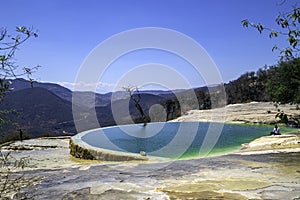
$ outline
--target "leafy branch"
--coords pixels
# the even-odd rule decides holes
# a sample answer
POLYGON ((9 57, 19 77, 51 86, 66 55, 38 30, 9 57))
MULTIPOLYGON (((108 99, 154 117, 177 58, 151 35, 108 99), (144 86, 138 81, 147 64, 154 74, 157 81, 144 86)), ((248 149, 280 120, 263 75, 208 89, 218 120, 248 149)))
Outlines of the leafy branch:
POLYGON ((16 27, 16 35, 9 35, 6 28, 1 27, 0 30, 0 100, 2 100, 4 95, 6 91, 10 90, 9 87, 11 83, 10 81, 7 81, 7 79, 11 78, 15 78, 26 75, 27 79, 32 83, 34 81, 31 76, 36 71, 37 71, 40 66, 30 67, 23 67, 22 72, 18 72, 16 71, 19 66, 14 62, 15 53, 19 46, 32 37, 37 38, 38 34, 34 32, 32 28, 28 28, 23 26, 19 27, 16 27))
POLYGON ((299 28, 300 22, 300 8, 295 6, 292 11, 291 11, 287 13, 279 13, 275 20, 277 24, 282 30, 276 30, 265 26, 260 23, 255 23, 251 22, 247 19, 242 20, 241 22, 243 26, 247 28, 250 27, 257 29, 257 31, 261 34, 265 31, 267 31, 269 35, 269 38, 275 38, 281 36, 282 36, 286 37, 288 44, 289 45, 285 48, 280 48, 276 45, 273 46, 272 51, 276 51, 275 50, 279 51, 280 55, 280 59, 283 61, 293 60, 293 59, 298 57, 300 49, 299 45, 300 41, 299 42, 300 32, 299 28))

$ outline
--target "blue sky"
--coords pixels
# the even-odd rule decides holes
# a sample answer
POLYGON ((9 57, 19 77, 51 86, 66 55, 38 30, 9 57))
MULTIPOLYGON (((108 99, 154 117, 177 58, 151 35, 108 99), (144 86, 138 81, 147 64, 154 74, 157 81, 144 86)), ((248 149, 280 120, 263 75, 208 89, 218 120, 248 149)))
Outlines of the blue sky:
MULTIPOLYGON (((283 0, 173 0, 47 0, 13 0, 7 1, 1 0, 1 15, 1 27, 6 27, 11 33, 16 26, 28 26, 38 30, 39 38, 27 41, 16 54, 17 62, 20 66, 39 65, 43 67, 34 75, 39 81, 63 83, 70 86, 75 80, 80 66, 88 55, 97 45, 113 35, 130 29, 148 27, 159 27, 171 29, 178 31, 194 39, 207 51, 216 64, 224 81, 227 82, 236 78, 244 72, 256 70, 260 67, 275 64, 278 59, 278 54, 270 51, 274 44, 281 45, 285 44, 285 38, 270 40, 267 34, 259 35, 256 30, 242 28, 241 19, 248 19, 254 22, 260 22, 271 27, 277 27, 274 20, 278 13, 290 9, 297 1, 291 0, 282 5, 278 5, 283 0)), ((162 61, 168 60, 167 64, 183 74, 190 81, 193 86, 199 86, 205 84, 195 74, 191 66, 176 57, 165 52, 149 50, 130 54, 113 63, 117 66, 111 68, 99 81, 103 83, 99 92, 106 92, 129 70, 139 65, 153 62, 166 64, 162 61)))

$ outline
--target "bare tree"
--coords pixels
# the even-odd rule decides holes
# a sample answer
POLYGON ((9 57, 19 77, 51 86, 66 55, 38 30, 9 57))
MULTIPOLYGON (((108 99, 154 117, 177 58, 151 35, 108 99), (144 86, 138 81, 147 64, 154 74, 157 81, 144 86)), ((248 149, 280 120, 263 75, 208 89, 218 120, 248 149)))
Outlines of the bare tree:
POLYGON ((141 115, 144 125, 145 127, 147 124, 147 119, 145 114, 140 104, 141 96, 140 92, 139 91, 138 87, 134 86, 130 86, 126 87, 123 87, 124 90, 129 94, 130 98, 135 104, 136 109, 138 110, 141 115), (135 94, 136 92, 136 96, 135 94))

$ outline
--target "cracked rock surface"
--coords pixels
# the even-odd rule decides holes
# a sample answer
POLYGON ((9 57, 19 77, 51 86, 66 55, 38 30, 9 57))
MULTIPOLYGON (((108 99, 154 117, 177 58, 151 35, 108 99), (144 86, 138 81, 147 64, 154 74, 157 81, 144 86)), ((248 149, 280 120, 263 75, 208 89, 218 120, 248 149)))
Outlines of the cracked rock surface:
POLYGON ((241 151, 234 154, 196 159, 161 162, 124 162, 120 163, 114 162, 87 161, 72 158, 69 154, 68 145, 68 139, 51 140, 47 139, 41 139, 45 144, 49 142, 51 148, 19 151, 12 151, 13 155, 17 157, 30 156, 31 164, 23 171, 27 177, 38 177, 42 180, 36 185, 29 188, 24 188, 21 192, 30 194, 36 199, 292 199, 300 198, 300 152, 296 149, 282 149, 278 153, 276 149, 269 151, 241 151), (52 148, 55 142, 57 147, 52 148))

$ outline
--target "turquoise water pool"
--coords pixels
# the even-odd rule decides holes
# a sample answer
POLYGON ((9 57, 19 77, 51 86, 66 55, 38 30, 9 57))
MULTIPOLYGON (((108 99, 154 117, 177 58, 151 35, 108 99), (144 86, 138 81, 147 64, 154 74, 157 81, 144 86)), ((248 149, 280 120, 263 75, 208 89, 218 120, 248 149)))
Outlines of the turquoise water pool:
MULTIPOLYGON (((205 122, 167 122, 165 123, 150 123, 145 126, 138 124, 118 126, 96 129, 84 132, 81 137, 81 140, 92 147, 124 152, 135 153, 139 153, 143 150, 148 155, 158 157, 173 158, 184 158, 197 157, 227 153, 241 148, 241 144, 250 142, 255 139, 269 134, 273 127, 269 126, 240 125, 232 124, 225 124, 205 122)), ((291 130, 290 128, 280 127, 283 133, 291 130)))

